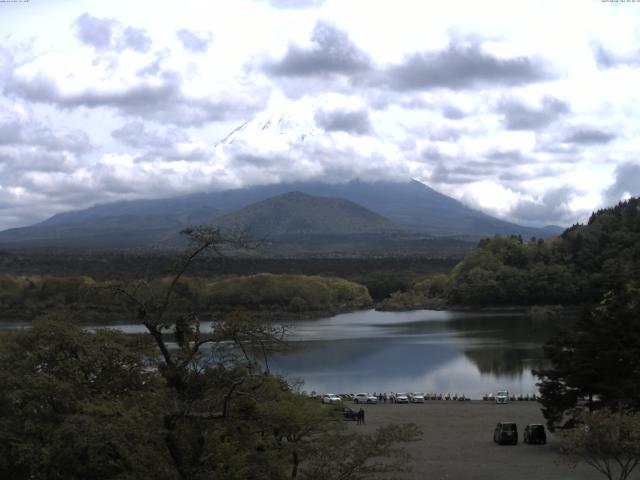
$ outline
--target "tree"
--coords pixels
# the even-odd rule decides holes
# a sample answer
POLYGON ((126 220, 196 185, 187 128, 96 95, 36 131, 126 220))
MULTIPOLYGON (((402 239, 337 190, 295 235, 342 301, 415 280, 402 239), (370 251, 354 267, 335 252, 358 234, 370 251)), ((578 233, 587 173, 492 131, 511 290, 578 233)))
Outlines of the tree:
POLYGON ((128 336, 116 331, 103 330, 93 333, 87 332, 59 317, 49 316, 34 321, 31 329, 4 334, 0 340, 0 470, 0 478, 12 480, 34 479, 137 478, 175 479, 162 438, 162 424, 159 420, 159 391, 161 387, 156 374, 149 370, 150 345, 144 338, 128 336))
POLYGON ((630 477, 640 461, 640 414, 615 413, 605 410, 583 413, 578 417, 579 424, 574 428, 561 433, 562 450, 568 462, 573 465, 583 461, 594 468, 610 480, 625 480, 630 477))
MULTIPOLYGON (((336 419, 327 409, 295 392, 286 381, 270 374, 268 360, 270 352, 283 348, 285 331, 282 327, 236 312, 214 319, 209 333, 202 333, 198 311, 171 308, 184 274, 197 257, 209 251, 221 256, 221 249, 227 241, 216 228, 198 227, 184 232, 191 241, 191 248, 183 258, 177 262, 174 275, 165 285, 165 289, 153 290, 148 281, 122 287, 117 290, 152 337, 159 351, 158 371, 166 383, 163 406, 164 443, 174 470, 183 479, 296 478, 300 467, 312 463, 317 453, 309 447, 317 443, 326 444, 339 432, 348 440, 341 418, 336 419), (168 342, 172 337, 178 348, 171 348, 168 342)), ((384 435, 377 449, 365 450, 359 458, 364 465, 371 456, 393 457, 399 454, 393 446, 401 439, 396 435, 384 435)), ((368 471, 384 471, 386 462, 369 464, 368 471)), ((331 444, 335 452, 345 447, 341 444, 331 444)), ((355 478, 348 471, 341 479, 355 478)))
POLYGON ((327 437, 324 441, 315 443, 315 450, 309 462, 303 467, 301 476, 303 479, 344 480, 348 479, 357 480, 368 478, 373 474, 391 473, 395 479, 398 473, 410 471, 409 463, 410 455, 401 444, 416 441, 421 437, 422 433, 413 423, 403 425, 389 425, 379 428, 375 433, 356 436, 343 432, 339 432, 327 437))
POLYGON ((566 330, 546 344, 545 353, 551 363, 551 367, 534 372, 538 376, 544 415, 551 430, 572 425, 584 410, 592 411, 601 408, 607 408, 613 411, 640 411, 640 290, 630 283, 622 292, 609 292, 600 303, 580 318, 574 327, 566 330))

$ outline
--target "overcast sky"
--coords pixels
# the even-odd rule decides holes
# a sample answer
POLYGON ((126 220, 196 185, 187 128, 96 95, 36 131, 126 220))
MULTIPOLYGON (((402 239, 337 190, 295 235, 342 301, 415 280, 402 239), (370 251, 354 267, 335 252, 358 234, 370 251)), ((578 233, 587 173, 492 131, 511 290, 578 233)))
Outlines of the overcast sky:
POLYGON ((475 208, 526 225, 583 223, 592 211, 640 192, 640 3, 592 1, 414 1, 286 0, 120 1, 0 1, 0 229, 28 225, 60 212, 115 200, 166 197, 192 192, 295 180, 416 179, 475 208), (285 118, 294 133, 281 135, 274 141, 240 131, 235 142, 218 143, 243 122, 270 117, 285 118))

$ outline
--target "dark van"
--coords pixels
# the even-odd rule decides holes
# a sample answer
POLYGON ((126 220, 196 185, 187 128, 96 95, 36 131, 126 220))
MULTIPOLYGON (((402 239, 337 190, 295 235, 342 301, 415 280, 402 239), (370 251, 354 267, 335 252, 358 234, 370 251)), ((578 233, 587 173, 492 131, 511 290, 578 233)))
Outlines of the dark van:
POLYGON ((517 425, 512 422, 499 422, 494 430, 494 434, 493 438, 495 443, 502 444, 511 444, 516 445, 518 441, 517 425))
POLYGON ((546 444, 546 433, 544 425, 538 424, 530 424, 525 427, 523 435, 523 439, 524 443, 533 444, 546 444))

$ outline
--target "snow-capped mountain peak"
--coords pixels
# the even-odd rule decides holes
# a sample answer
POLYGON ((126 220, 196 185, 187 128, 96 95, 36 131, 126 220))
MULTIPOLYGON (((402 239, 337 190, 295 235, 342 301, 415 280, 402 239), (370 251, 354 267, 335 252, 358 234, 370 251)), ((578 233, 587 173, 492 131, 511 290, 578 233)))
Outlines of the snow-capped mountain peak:
POLYGON ((244 123, 233 131, 217 144, 217 146, 228 146, 239 142, 266 147, 274 144, 287 143, 297 143, 302 142, 317 135, 317 131, 313 117, 313 107, 272 111, 268 111, 258 115, 252 120, 244 123))

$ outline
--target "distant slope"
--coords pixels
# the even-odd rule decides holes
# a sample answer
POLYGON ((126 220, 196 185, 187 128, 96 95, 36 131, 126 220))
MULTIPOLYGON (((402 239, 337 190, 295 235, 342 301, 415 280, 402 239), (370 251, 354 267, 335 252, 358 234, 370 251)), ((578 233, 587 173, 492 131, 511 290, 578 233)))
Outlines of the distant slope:
POLYGON ((220 218, 215 222, 224 230, 243 230, 257 238, 271 238, 283 236, 326 235, 352 235, 397 233, 402 230, 386 218, 350 201, 334 198, 313 196, 298 192, 289 192, 247 206, 220 218))
POLYGON ((85 210, 62 213, 34 226, 0 231, 0 248, 45 248, 49 247, 103 249, 135 248, 162 245, 175 241, 176 232, 189 225, 213 223, 217 219, 233 211, 284 193, 295 191, 314 196, 333 197, 351 201, 388 219, 399 227, 422 234, 442 236, 462 236, 477 238, 499 234, 519 234, 526 238, 533 236, 542 237, 562 232, 561 228, 553 227, 541 229, 521 226, 500 220, 470 208, 452 198, 442 194, 419 182, 370 182, 353 181, 341 184, 330 184, 318 182, 294 183, 250 187, 228 191, 200 193, 167 199, 128 201, 93 206, 85 210))

